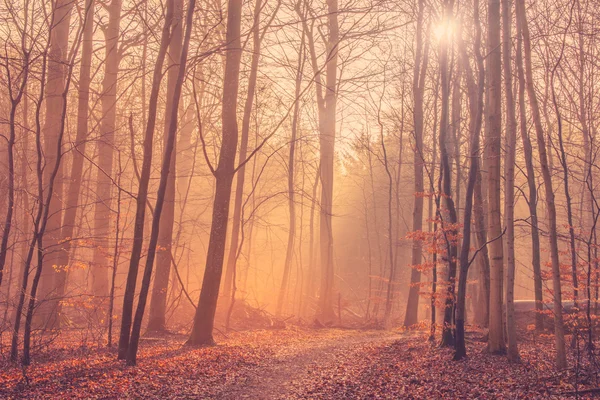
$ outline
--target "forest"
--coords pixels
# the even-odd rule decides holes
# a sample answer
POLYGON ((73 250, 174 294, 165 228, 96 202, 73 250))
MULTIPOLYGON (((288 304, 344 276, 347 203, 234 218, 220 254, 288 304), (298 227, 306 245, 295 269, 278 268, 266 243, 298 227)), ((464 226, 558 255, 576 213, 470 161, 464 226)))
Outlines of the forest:
POLYGON ((117 399, 121 398, 226 399, 544 399, 589 398, 600 395, 599 320, 600 263, 598 177, 600 106, 600 10, 593 0, 0 0, 0 399, 117 399))

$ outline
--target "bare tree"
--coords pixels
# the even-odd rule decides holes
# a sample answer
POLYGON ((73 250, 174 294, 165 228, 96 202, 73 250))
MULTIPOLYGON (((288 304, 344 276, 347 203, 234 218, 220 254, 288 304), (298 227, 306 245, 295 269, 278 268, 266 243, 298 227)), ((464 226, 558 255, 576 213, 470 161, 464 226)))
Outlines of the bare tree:
MULTIPOLYGON (((428 64, 428 40, 423 44, 425 1, 419 0, 417 12, 415 62, 413 74, 413 88, 414 108, 413 113, 414 135, 414 159, 413 163, 414 173, 414 185, 415 197, 413 211, 412 231, 416 232, 422 230, 423 224, 423 200, 424 184, 423 171, 424 157, 423 144, 424 118, 423 114, 425 82, 428 64)), ((417 323, 418 315, 420 272, 418 267, 422 260, 422 241, 418 238, 413 238, 411 261, 412 266, 410 286, 404 323, 405 328, 417 323)))
POLYGON ((562 311, 562 296, 560 274, 560 267, 555 199, 553 188, 546 147, 546 140, 542 124, 537 97, 534 87, 531 54, 531 44, 527 20, 526 18, 524 0, 518 0, 516 7, 517 20, 523 40, 525 72, 529 101, 535 127, 543 181, 544 181, 546 206, 549 220, 549 237, 553 280, 554 318, 554 325, 556 356, 556 363, 558 368, 565 368, 567 364, 564 337, 564 325, 562 311))
POLYGON ((82 183, 84 161, 89 132, 89 108, 91 76, 91 68, 93 48, 94 16, 94 0, 87 0, 85 4, 86 19, 83 33, 78 92, 77 119, 77 132, 71 151, 73 152, 72 165, 67 192, 65 211, 61 233, 63 244, 58 257, 58 266, 68 266, 73 242, 82 183))
MULTIPOLYGON (((294 253, 294 244, 296 232, 295 192, 295 185, 294 180, 296 143, 297 139, 298 124, 300 109, 300 102, 296 100, 294 106, 291 123, 291 134, 289 146, 288 167, 288 198, 289 220, 289 226, 287 246, 283 272, 282 282, 280 288, 277 305, 277 315, 281 315, 287 290, 289 280, 289 276, 294 253)), ((294 98, 298 99, 300 95, 304 65, 305 37, 304 31, 302 34, 301 41, 298 52, 298 59, 296 71, 294 98)))
MULTIPOLYGON (((174 149, 170 155, 169 173, 167 182, 163 209, 161 216, 158 243, 159 249, 156 256, 156 269, 149 312, 149 319, 147 331, 165 331, 165 320, 168 286, 171 267, 171 259, 173 252, 173 229, 175 214, 175 200, 177 169, 176 168, 177 150, 175 141, 174 149)), ((183 0, 175 0, 173 4, 173 22, 168 52, 167 81, 164 127, 164 149, 168 141, 173 109, 172 105, 174 101, 180 102, 174 99, 174 94, 180 66, 183 30, 183 0)))
POLYGON ((9 246, 9 239, 13 222, 13 216, 15 205, 15 163, 16 119, 17 112, 19 105, 26 94, 26 90, 29 76, 31 49, 31 45, 27 40, 28 19, 27 2, 24 11, 25 15, 25 22, 22 27, 16 26, 21 30, 20 35, 21 42, 18 52, 20 57, 17 61, 13 62, 13 58, 9 53, 8 48, 13 49, 14 43, 6 43, 5 49, 5 53, 1 60, 0 64, 4 69, 8 82, 7 87, 10 104, 9 117, 9 133, 7 143, 7 164, 8 192, 7 207, 0 245, 0 285, 1 287, 9 246))
MULTIPOLYGON (((59 323, 58 312, 59 300, 63 294, 66 277, 66 269, 60 267, 54 268, 58 263, 58 245, 61 239, 60 232, 62 224, 63 166, 57 159, 62 156, 62 143, 58 142, 61 126, 65 122, 61 121, 63 103, 66 97, 62 95, 66 85, 67 61, 69 46, 69 36, 71 16, 74 2, 70 0, 56 0, 53 5, 53 26, 51 26, 51 44, 49 49, 45 109, 45 119, 42 131, 44 139, 44 164, 58 167, 55 175, 49 207, 49 217, 45 230, 45 240, 44 263, 41 280, 40 297, 42 301, 39 314, 40 326, 46 326, 51 328, 58 327, 59 323), (56 151, 58 145, 61 151, 56 151)), ((48 187, 54 168, 44 168, 44 179, 48 187)))
POLYGON ((162 210, 165 200, 171 165, 171 157, 175 146, 178 123, 177 119, 180 99, 185 75, 194 14, 195 6, 195 0, 190 0, 188 4, 185 35, 180 56, 178 72, 175 84, 170 112, 171 116, 167 140, 162 161, 160 180, 153 216, 152 229, 149 242, 145 268, 136 311, 127 353, 127 365, 136 365, 137 353, 145 307, 149 290, 159 233, 162 210))
POLYGON ((511 26, 512 22, 510 0, 502 0, 502 58, 504 73, 504 85, 506 117, 506 149, 507 155, 504 166, 505 189, 504 194, 504 218, 506 233, 506 272, 507 280, 505 288, 506 314, 507 351, 509 360, 515 362, 519 360, 519 354, 517 346, 517 337, 514 306, 515 264, 515 229, 514 225, 515 181, 516 135, 517 126, 514 99, 512 77, 512 59, 511 26))
POLYGON ((532 264, 534 283, 535 309, 536 311, 535 320, 536 330, 541 331, 544 329, 543 325, 544 317, 542 313, 543 309, 543 297, 541 267, 540 244, 537 209, 537 203, 538 197, 535 176, 535 170, 533 164, 533 152, 532 145, 527 126, 525 95, 526 86, 525 81, 525 74, 523 64, 523 53, 522 49, 523 37, 521 33, 521 22, 517 15, 517 41, 516 58, 519 86, 519 94, 520 132, 523 145, 523 150, 525 162, 528 188, 529 195, 527 201, 529 208, 531 232, 532 254, 532 264))
MULTIPOLYGON (((501 74, 502 59, 501 54, 501 47, 500 0, 488 0, 488 13, 487 17, 488 27, 487 49, 489 54, 486 58, 487 63, 486 67, 487 77, 486 85, 488 102, 486 119, 487 129, 486 148, 487 156, 489 209, 488 214, 488 233, 491 238, 496 238, 502 235, 501 202, 501 140, 502 126, 501 105, 502 101, 501 74)), ((489 243, 490 261, 490 290, 488 351, 495 353, 501 353, 505 351, 503 321, 503 240, 495 240, 489 243)))
POLYGON ((228 0, 227 19, 225 75, 222 100, 222 139, 218 164, 216 169, 210 166, 211 171, 215 177, 215 192, 213 206, 211 227, 206 264, 199 303, 195 315, 192 331, 187 343, 192 346, 213 344, 213 326, 222 274, 228 221, 230 200, 233 178, 236 171, 235 164, 238 136, 237 113, 237 105, 239 82, 239 74, 242 48, 240 39, 242 4, 242 0, 228 0))
MULTIPOLYGON (((451 191, 452 172, 450 168, 448 149, 449 113, 450 90, 449 77, 450 70, 448 59, 450 36, 449 29, 446 29, 445 35, 440 38, 439 53, 439 59, 441 82, 442 102, 439 132, 439 140, 442 184, 440 196, 443 197, 448 218, 441 226, 446 247, 445 260, 448 266, 448 281, 446 291, 441 343, 442 346, 452 346, 454 342, 452 326, 454 310, 455 283, 457 264, 457 231, 456 227, 457 217, 455 206, 451 191)), ((443 4, 443 22, 447 28, 453 17, 454 0, 445 0, 443 4)))
POLYGON ((328 34, 323 38, 325 42, 325 59, 324 67, 319 66, 315 47, 314 32, 314 26, 305 27, 308 48, 313 69, 318 110, 320 154, 320 166, 319 170, 321 186, 319 237, 321 280, 318 311, 317 316, 325 322, 330 322, 334 319, 333 302, 334 274, 333 251, 333 232, 332 223, 333 201, 334 157, 336 126, 337 78, 339 34, 338 11, 338 0, 327 0, 327 20, 328 34), (325 82, 323 82, 323 69, 325 74, 325 82))
POLYGON ((159 49, 153 75, 153 79, 148 108, 148 116, 144 139, 144 150, 143 161, 140 176, 138 192, 136 200, 136 211, 133 236, 133 242, 123 302, 120 337, 119 338, 118 359, 125 359, 128 352, 129 340, 131 331, 134 297, 143 242, 145 214, 151 168, 153 147, 154 131, 156 122, 157 106, 161 80, 163 75, 162 69, 170 39, 170 32, 173 16, 173 0, 169 0, 161 36, 159 49))
POLYGON ((470 119, 469 127, 471 132, 470 145, 470 162, 465 199, 465 206, 463 220, 463 239, 460 254, 460 270, 456 310, 456 326, 454 359, 458 360, 466 357, 465 334, 467 278, 469 268, 473 260, 469 259, 471 234, 471 219, 473 204, 473 196, 479 169, 480 137, 483 117, 485 72, 483 58, 481 54, 481 26, 479 22, 479 0, 474 0, 473 11, 474 26, 476 31, 475 35, 474 46, 477 64, 477 81, 474 80, 464 43, 461 43, 461 62, 465 69, 469 101, 470 119))

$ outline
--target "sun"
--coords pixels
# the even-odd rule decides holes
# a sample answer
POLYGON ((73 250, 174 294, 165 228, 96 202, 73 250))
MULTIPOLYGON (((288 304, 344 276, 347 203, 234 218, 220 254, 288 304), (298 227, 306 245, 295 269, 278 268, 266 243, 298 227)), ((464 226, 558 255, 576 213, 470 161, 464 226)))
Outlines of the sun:
POLYGON ((438 25, 433 28, 433 33, 437 41, 438 40, 439 41, 445 38, 448 38, 453 34, 454 30, 454 22, 450 20, 451 21, 446 21, 442 22, 438 25))

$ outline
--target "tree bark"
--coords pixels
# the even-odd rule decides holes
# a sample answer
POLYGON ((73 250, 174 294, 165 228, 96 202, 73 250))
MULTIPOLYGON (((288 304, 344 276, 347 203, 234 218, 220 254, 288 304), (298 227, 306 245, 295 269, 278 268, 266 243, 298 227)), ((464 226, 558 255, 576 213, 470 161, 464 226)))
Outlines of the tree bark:
POLYGON ((473 196, 479 170, 480 137, 483 117, 485 73, 483 58, 481 54, 481 27, 479 19, 479 0, 474 0, 474 23, 476 34, 474 45, 478 70, 477 83, 475 83, 464 44, 461 42, 462 55, 462 64, 465 69, 469 99, 471 137, 470 142, 470 162, 465 199, 465 206, 463 220, 463 237, 460 254, 460 270, 456 311, 456 326, 454 359, 458 360, 466 357, 465 335, 467 282, 468 272, 471 263, 469 259, 471 234, 471 220, 473 205, 473 196))
MULTIPOLYGON (((52 203, 55 193, 54 189, 57 177, 59 177, 63 153, 62 149, 66 123, 67 107, 67 101, 74 65, 74 60, 78 52, 82 39, 83 27, 73 40, 73 47, 69 49, 67 44, 63 49, 68 56, 63 58, 64 78, 62 90, 58 95, 60 99, 60 108, 57 115, 53 116, 58 124, 56 128, 55 145, 51 158, 55 163, 47 165, 48 155, 43 153, 41 140, 43 131, 40 130, 40 105, 45 94, 45 88, 50 82, 51 69, 48 63, 48 81, 46 85, 42 84, 36 112, 36 141, 37 161, 36 168, 38 184, 38 207, 35 219, 33 235, 25 263, 22 290, 17 311, 17 317, 13 333, 11 352, 11 358, 15 361, 17 356, 18 334, 21 312, 22 312, 30 265, 33 258, 33 253, 37 252, 37 264, 32 282, 24 327, 22 364, 26 366, 30 364, 31 334, 33 327, 33 319, 38 300, 37 290, 46 260, 44 258, 44 237, 51 219, 52 203), (43 180, 46 175, 48 180, 43 180)), ((72 9, 72 3, 63 5, 56 4, 52 12, 50 38, 50 49, 53 44, 54 28, 69 19, 64 12, 70 13, 72 9), (54 25, 57 17, 61 21, 54 25)), ((50 312, 55 312, 50 318, 51 327, 55 327, 58 322, 58 316, 55 309, 51 307, 50 312)), ((60 33, 68 35, 69 28, 68 24, 62 28, 60 33)), ((46 57, 43 58, 42 70, 46 69, 46 57)), ((46 76, 42 72, 41 81, 43 82, 46 76)), ((61 300, 57 298, 52 301, 57 303, 61 300)), ((88 16, 83 16, 85 22, 88 16)))
POLYGON ((338 0, 327 0, 329 34, 327 38, 326 49, 327 61, 325 65, 326 78, 325 83, 325 93, 319 102, 319 132, 320 154, 321 205, 320 210, 320 252, 321 280, 318 316, 325 322, 330 322, 334 319, 333 303, 334 291, 333 232, 332 222, 333 204, 334 165, 336 126, 337 76, 339 35, 338 18, 338 0))
POLYGON ((240 30, 242 9, 242 0, 228 0, 225 75, 222 105, 222 139, 218 165, 214 172, 216 183, 211 226, 206 265, 199 302, 194 319, 193 328, 187 343, 193 346, 214 344, 213 326, 222 274, 232 184, 235 171, 235 162, 238 137, 237 112, 237 105, 241 56, 240 30))
MULTIPOLYGON (((455 206, 452 196, 452 172, 450 166, 450 158, 448 152, 449 110, 450 93, 448 56, 450 35, 447 33, 440 41, 440 48, 439 52, 442 96, 442 103, 439 140, 442 181, 441 195, 444 199, 446 210, 449 218, 441 224, 443 237, 446 247, 445 257, 448 267, 448 285, 446 291, 443 325, 442 330, 441 346, 451 346, 455 343, 452 329, 455 297, 455 283, 457 264, 457 218, 455 206)), ((453 17, 453 0, 445 0, 443 22, 449 24, 453 17)))
POLYGON ((86 0, 85 10, 86 14, 86 20, 83 34, 78 93, 77 124, 77 131, 74 146, 71 172, 67 194, 65 212, 61 234, 64 243, 58 256, 58 266, 68 266, 70 257, 81 188, 86 145, 89 133, 88 127, 89 113, 89 100, 91 77, 91 67, 93 48, 93 34, 94 0, 86 0))
POLYGON ((102 304, 108 293, 109 288, 108 279, 108 274, 111 264, 109 258, 110 250, 109 245, 112 198, 111 194, 116 122, 117 92, 119 61, 118 46, 120 33, 119 29, 122 0, 112 0, 106 8, 109 16, 107 28, 105 32, 105 67, 101 99, 102 119, 100 125, 100 137, 98 141, 98 173, 96 183, 97 200, 94 215, 94 234, 96 238, 91 266, 92 286, 92 293, 99 298, 97 304, 102 304))
POLYGON ((573 285, 574 307, 578 311, 578 292, 577 255, 575 233, 572 206, 572 200, 569 185, 569 169, 567 157, 564 144, 563 135, 562 117, 557 98, 554 83, 557 70, 564 56, 566 35, 571 24, 572 20, 572 11, 569 15, 569 23, 565 30, 563 35, 561 48, 559 57, 554 66, 551 72, 550 84, 552 101, 557 119, 557 134, 559 145, 559 161, 561 165, 563 174, 563 184, 565 195, 569 236, 569 247, 571 259, 572 285, 573 285))
POLYGON ((503 244, 502 240, 492 240, 502 236, 501 201, 501 138, 502 130, 501 101, 502 97, 501 78, 501 68, 502 64, 500 36, 501 32, 500 19, 500 0, 488 0, 488 33, 487 48, 488 52, 486 69, 487 73, 488 104, 487 111, 487 131, 488 185, 489 208, 488 213, 488 234, 491 240, 489 244, 490 262, 490 290, 488 351, 492 353, 504 353, 505 347, 503 321, 503 244))
MULTIPOLYGON (((7 256, 9 248, 8 243, 13 223, 13 218, 15 202, 15 162, 14 158, 15 154, 16 130, 16 116, 19 105, 26 95, 26 91, 29 74, 30 64, 30 49, 26 48, 25 43, 25 31, 22 34, 21 60, 22 64, 21 69, 17 75, 20 80, 11 81, 11 77, 14 73, 11 68, 7 53, 6 56, 5 72, 8 79, 7 85, 8 95, 10 101, 9 120, 9 134, 7 140, 7 177, 8 183, 7 198, 7 207, 0 245, 0 288, 2 283, 3 273, 6 263, 7 256), (14 87, 18 88, 15 94, 14 87)), ((9 298, 10 284, 10 277, 7 292, 7 299, 9 298)))
POLYGON ((525 98, 526 85, 525 80, 525 74, 523 65, 522 44, 523 40, 522 35, 522 23, 517 15, 517 44, 516 61, 518 73, 519 87, 520 132, 523 145, 523 150, 526 167, 527 182, 529 194, 528 203, 530 218, 532 251, 532 264, 534 283, 535 309, 535 325, 537 331, 542 331, 544 327, 543 302, 543 294, 541 270, 540 239, 538 225, 537 204, 538 198, 535 177, 535 171, 533 163, 533 151, 527 125, 527 120, 525 98))
POLYGON ((559 369, 566 368, 567 364, 564 337, 564 325, 562 311, 562 296, 560 276, 560 266, 557 231, 557 222, 551 173, 548 162, 545 137, 533 80, 533 76, 531 56, 531 45, 526 17, 524 0, 517 0, 517 20, 521 26, 521 32, 523 39, 525 69, 528 95, 536 132, 540 162, 545 189, 546 203, 549 221, 549 237, 553 280, 554 314, 554 325, 556 356, 556 364, 559 369))
MULTIPOLYGON (((50 33, 51 39, 48 60, 48 69, 47 73, 45 122, 42 131, 44 139, 44 151, 45 164, 49 166, 57 165, 57 169, 53 184, 53 191, 49 206, 49 215, 45 230, 45 244, 43 265, 41 275, 39 320, 40 326, 56 329, 59 325, 59 318, 58 314, 59 300, 63 295, 66 281, 66 269, 60 267, 54 268, 58 263, 58 247, 62 222, 63 168, 62 163, 58 162, 57 146, 62 146, 58 139, 62 123, 61 118, 64 99, 62 95, 66 85, 68 56, 70 20, 74 3, 70 0, 56 0, 53 10, 53 20, 50 33)), ((47 186, 54 168, 44 168, 44 181, 47 186)))
MULTIPOLYGON (((181 50, 172 100, 170 114, 170 123, 162 162, 160 179, 156 203, 154 209, 151 232, 146 259, 146 263, 130 339, 127 355, 127 365, 134 366, 137 361, 137 355, 143 318, 151 279, 154 261, 156 255, 162 211, 165 201, 170 174, 174 174, 175 171, 169 171, 172 165, 171 158, 175 147, 178 123, 177 119, 183 83, 185 77, 189 45, 193 26, 193 19, 196 0, 190 0, 188 4, 185 36, 181 50)), ((174 1, 170 5, 173 9, 170 13, 172 19, 176 8, 174 1)), ((170 179, 174 187, 174 179, 170 179)))
POLYGON ((144 140, 144 151, 137 198, 136 203, 136 211, 134 224, 133 241, 124 296, 118 352, 118 359, 125 359, 128 350, 132 319, 134 298, 140 259, 143 243, 145 214, 152 160, 153 143, 158 99, 162 77, 162 69, 170 38, 170 31, 173 15, 173 6, 171 5, 167 10, 161 36, 159 49, 153 75, 153 79, 148 108, 148 116, 144 140))
MULTIPOLYGON (((425 1, 419 0, 416 30, 416 43, 415 64, 413 72, 413 87, 414 109, 413 113, 414 135, 414 157, 413 161, 414 175, 414 196, 412 231, 417 232, 423 229, 423 196, 424 188, 423 165, 425 161, 423 149, 423 120, 423 101, 428 60, 427 47, 423 51, 423 25, 425 1)), ((418 268, 422 261, 422 240, 415 237, 412 242, 411 263, 411 278, 404 322, 404 326, 408 327, 417 323, 421 274, 418 268)))
POLYGON ((288 198, 289 220, 288 240, 284 265, 282 281, 279 292, 277 307, 277 315, 281 315, 285 308, 284 303, 289 281, 289 277, 294 251, 294 247, 296 226, 295 203, 295 189, 294 185, 295 157, 297 134, 299 115, 300 102, 298 100, 300 93, 304 61, 303 57, 305 37, 303 33, 301 40, 298 56, 295 85, 295 101, 291 124, 291 133, 288 160, 288 198))
POLYGON ((511 32, 511 5, 510 0, 502 0, 502 23, 503 27, 502 34, 502 58, 504 74, 504 85, 506 116, 506 158, 504 166, 505 187, 504 204, 504 218, 506 233, 506 257, 507 279, 505 288, 506 312, 507 352, 509 361, 516 362, 520 359, 517 344, 517 336, 515 319, 514 302, 515 268, 516 268, 515 251, 514 208, 516 142, 516 132, 517 126, 513 91, 511 59, 512 55, 511 32))
MULTIPOLYGON (((156 273, 154 278, 147 330, 151 332, 158 332, 165 331, 167 295, 173 250, 173 230, 175 215, 175 199, 177 172, 176 166, 177 150, 175 140, 170 157, 169 172, 165 191, 164 204, 161 215, 158 242, 158 250, 156 256, 156 273)), ((173 111, 173 103, 180 99, 173 99, 178 78, 182 48, 183 24, 183 0, 174 0, 172 4, 173 8, 173 22, 168 53, 168 67, 164 128, 164 146, 166 150, 169 139, 171 122, 174 114, 178 115, 178 110, 173 111)))
MULTIPOLYGON (((250 73, 248 80, 247 94, 244 106, 244 112, 242 120, 242 129, 240 141, 240 146, 238 159, 240 163, 244 162, 247 157, 251 118, 255 95, 257 78, 261 47, 261 36, 259 27, 260 21, 260 14, 262 10, 262 0, 257 0, 255 4, 254 13, 253 42, 254 49, 252 55, 250 73)), ((229 305, 233 284, 233 275, 236 268, 240 234, 245 178, 245 165, 243 165, 237 173, 231 236, 230 245, 227 260, 223 296, 225 300, 225 304, 229 305)))

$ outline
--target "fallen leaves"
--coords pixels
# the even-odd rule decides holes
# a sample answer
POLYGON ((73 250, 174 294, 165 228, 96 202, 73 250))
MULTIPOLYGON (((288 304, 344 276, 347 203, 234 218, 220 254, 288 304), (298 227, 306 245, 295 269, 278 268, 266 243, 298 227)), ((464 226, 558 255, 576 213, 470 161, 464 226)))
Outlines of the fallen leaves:
MULTIPOLYGON (((102 348, 54 349, 36 358, 37 362, 26 369, 26 379, 19 367, 6 364, 0 367, 0 398, 51 398, 87 399, 102 398, 232 398, 391 399, 470 399, 526 398, 531 399, 563 398, 574 390, 573 373, 554 369, 551 339, 537 337, 536 341, 524 341, 520 347, 522 363, 510 364, 505 357, 485 353, 485 343, 474 339, 474 333, 468 343, 469 358, 459 362, 452 361, 452 351, 435 347, 416 331, 398 332, 328 329, 312 330, 292 326, 282 330, 259 330, 232 334, 214 347, 190 348, 183 346, 185 337, 172 335, 145 339, 141 345, 138 367, 126 367, 123 362, 117 361, 115 351, 102 348)), ((594 387, 589 379, 586 386, 580 381, 579 390, 594 387)))

